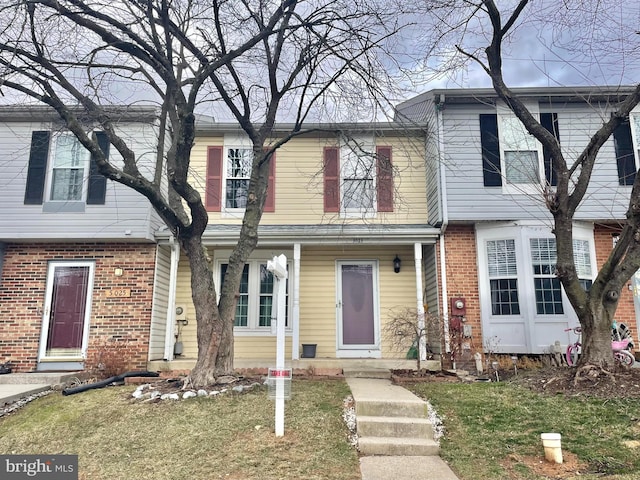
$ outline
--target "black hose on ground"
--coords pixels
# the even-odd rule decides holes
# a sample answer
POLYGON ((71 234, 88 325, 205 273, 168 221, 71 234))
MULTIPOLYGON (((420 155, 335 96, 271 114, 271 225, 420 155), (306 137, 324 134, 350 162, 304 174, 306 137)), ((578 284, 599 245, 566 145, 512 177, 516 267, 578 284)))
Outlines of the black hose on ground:
POLYGON ((62 390, 62 394, 65 396, 83 392, 88 390, 102 388, 114 384, 122 384, 127 377, 158 377, 160 373, 147 371, 132 371, 108 378, 99 382, 81 385, 77 387, 70 388, 62 390))

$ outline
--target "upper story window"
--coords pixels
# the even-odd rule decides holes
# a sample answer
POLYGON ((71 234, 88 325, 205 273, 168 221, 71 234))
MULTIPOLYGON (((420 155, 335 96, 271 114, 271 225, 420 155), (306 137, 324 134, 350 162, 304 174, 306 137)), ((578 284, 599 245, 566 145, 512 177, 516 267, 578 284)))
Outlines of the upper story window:
POLYGON ((619 185, 626 186, 630 186, 634 183, 639 166, 640 152, 640 113, 633 113, 615 129, 613 133, 613 139, 617 164, 619 185))
MULTIPOLYGON (((223 146, 208 146, 207 151, 207 166, 205 194, 205 204, 208 211, 217 212, 226 212, 231 215, 243 212, 247 205, 248 191, 253 161, 253 150, 247 139, 234 137, 226 138, 223 146)), ((275 212, 275 175, 276 155, 274 151, 269 161, 269 175, 267 191, 267 196, 264 207, 264 212, 275 212)))
POLYGON ((225 157, 226 169, 225 198, 225 207, 231 209, 239 208, 244 209, 246 206, 247 197, 253 159, 253 151, 249 148, 226 148, 226 159, 225 157))
POLYGON ((351 139, 344 142, 341 147, 325 147, 324 152, 323 170, 324 174, 324 211, 339 213, 343 216, 361 216, 370 217, 375 216, 377 212, 393 212, 393 184, 392 149, 388 146, 380 146, 374 147, 372 139, 351 139))
POLYGON ((539 152, 539 144, 533 136, 528 133, 521 122, 512 114, 503 113, 498 115, 500 120, 499 127, 500 142, 502 146, 502 163, 506 184, 517 185, 539 184, 540 180, 540 170, 541 168, 539 152))
POLYGON ((50 195, 49 199, 55 201, 81 201, 83 198, 83 187, 85 175, 89 165, 89 152, 80 143, 75 136, 68 134, 61 134, 55 137, 52 159, 52 171, 50 187, 50 195))
MULTIPOLYGON (((71 212, 84 211, 84 204, 105 205, 106 189, 106 178, 98 172, 95 160, 73 135, 67 132, 53 134, 48 131, 34 131, 32 135, 25 192, 24 204, 43 205, 43 210, 49 212, 71 212)), ((107 157, 109 152, 109 142, 105 132, 94 132, 96 140, 107 157)))
MULTIPOLYGON (((552 160, 550 152, 545 148, 531 135, 527 132, 524 126, 510 110, 503 106, 498 106, 497 113, 483 114, 479 115, 483 175, 484 185, 488 187, 503 187, 504 193, 531 193, 533 188, 538 190, 543 180, 546 185, 556 185, 556 174, 552 167, 552 160)), ((529 105, 530 110, 535 117, 539 118, 540 123, 560 141, 557 113, 538 113, 537 105, 529 105)))

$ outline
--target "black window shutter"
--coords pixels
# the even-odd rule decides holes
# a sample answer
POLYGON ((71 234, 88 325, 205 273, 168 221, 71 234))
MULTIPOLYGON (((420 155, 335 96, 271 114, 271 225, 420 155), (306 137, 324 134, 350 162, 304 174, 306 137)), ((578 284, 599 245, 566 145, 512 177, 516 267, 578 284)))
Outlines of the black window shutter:
POLYGON ((630 121, 627 119, 615 129, 613 133, 618 172, 619 180, 619 185, 633 185, 636 174, 636 165, 630 126, 630 121))
POLYGON ((483 178, 485 186, 502 186, 500 155, 500 149, 498 135, 497 114, 480 114, 480 126, 482 158, 483 178))
MULTIPOLYGON (((89 177, 87 200, 87 204, 101 205, 105 204, 106 190, 106 177, 99 173, 95 157, 92 154, 90 162, 89 177)), ((101 131, 96 131, 95 136, 97 141, 106 158, 108 158, 109 154, 110 143, 106 134, 101 131)))
MULTIPOLYGON (((558 142, 560 142, 557 113, 540 113, 540 122, 542 126, 552 133, 558 142)), ((543 146, 543 155, 545 174, 546 181, 553 186, 557 186, 557 176, 555 171, 553 168, 553 164, 551 154, 547 148, 543 146)))
POLYGON ((27 178, 24 201, 24 204, 38 205, 43 203, 44 190, 50 137, 50 131, 34 131, 32 133, 31 146, 27 174, 27 178))

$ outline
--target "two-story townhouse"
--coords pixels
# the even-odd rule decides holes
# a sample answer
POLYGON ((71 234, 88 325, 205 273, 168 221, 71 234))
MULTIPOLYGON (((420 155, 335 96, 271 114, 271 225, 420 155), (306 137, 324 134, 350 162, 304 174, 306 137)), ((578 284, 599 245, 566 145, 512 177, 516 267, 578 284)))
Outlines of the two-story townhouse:
MULTIPOLYGON (((549 155, 491 89, 441 89, 428 92, 401 104, 398 109, 401 115, 429 123, 433 135, 429 137, 427 164, 429 224, 443 228, 438 248, 439 287, 439 307, 451 321, 444 327, 457 327, 456 345, 468 357, 477 351, 523 354, 545 352, 558 340, 563 346, 575 339, 564 330, 577 324, 577 318, 555 275, 555 239, 551 231, 552 218, 544 202, 545 192, 552 191, 556 182, 549 155)), ((631 187, 639 164, 640 112, 630 114, 629 121, 620 127, 601 149, 585 200, 576 213, 574 225, 574 247, 578 274, 586 286, 595 278, 598 268, 608 256, 625 217, 631 187)), ((622 87, 516 88, 514 89, 540 123, 556 136, 567 159, 575 158, 587 144, 591 136, 613 112, 615 107, 632 89, 622 87)), ((622 293, 616 318, 637 333, 638 281, 636 277, 622 293)))
MULTIPOLYGON (((125 355, 133 368, 146 367, 151 320, 156 251, 154 235, 161 223, 147 200, 136 192, 98 174, 90 154, 64 126, 52 110, 42 107, 0 106, 0 162, 3 174, 0 180, 0 360, 12 362, 15 370, 82 370, 89 350, 103 343, 125 355)), ((113 110, 115 127, 142 162, 154 164, 158 132, 155 109, 151 108, 126 107, 113 110)), ((111 148, 104 132, 88 124, 86 128, 96 136, 104 152, 117 164, 120 157, 115 148, 111 148)), ((152 313, 156 316, 166 315, 166 311, 152 313)))
MULTIPOLYGON (((365 359, 376 364, 405 365, 406 351, 398 352, 384 335, 386 323, 403 308, 424 309, 424 305, 436 300, 435 243, 440 231, 427 223, 424 150, 425 144, 424 128, 385 123, 368 124, 317 125, 313 132, 297 136, 276 150, 272 161, 268 196, 259 230, 259 243, 245 267, 235 316, 234 347, 236 367, 270 366, 276 359, 276 336, 271 327, 272 288, 273 279, 266 262, 284 253, 288 260, 286 312, 286 354, 295 366, 341 367, 353 359, 365 359), (315 345, 315 359, 304 359, 314 351, 302 345, 315 345)), ((199 124, 191 162, 193 181, 200 186, 209 214, 209 226, 204 236, 217 281, 221 283, 232 247, 237 242, 244 209, 252 154, 250 142, 236 124, 199 124)), ((162 285, 170 306, 175 304, 176 312, 164 325, 154 325, 151 334, 151 369, 177 369, 193 367, 197 353, 195 315, 191 297, 189 268, 168 231, 160 231, 156 237, 159 243, 158 286, 162 285)), ((274 137, 292 130, 290 125, 277 125, 274 137)))

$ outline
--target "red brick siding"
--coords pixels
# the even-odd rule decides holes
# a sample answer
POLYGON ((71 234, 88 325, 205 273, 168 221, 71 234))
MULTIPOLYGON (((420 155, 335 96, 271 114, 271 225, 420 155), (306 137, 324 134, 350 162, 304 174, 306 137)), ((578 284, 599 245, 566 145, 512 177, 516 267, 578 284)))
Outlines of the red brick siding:
MULTIPOLYGON (((634 304, 633 291, 628 288, 633 285, 631 278, 623 288, 622 288, 615 317, 619 323, 624 323, 633 330, 633 338, 637 338, 636 334, 638 331, 634 304)), ((616 226, 596 225, 594 229, 594 235, 597 261, 597 265, 600 266, 605 262, 613 248, 613 241, 612 234, 620 232, 620 227, 616 226)))
POLYGON ((92 344, 114 339, 120 340, 127 345, 122 350, 130 362, 132 368, 145 368, 147 357, 151 316, 155 255, 155 245, 127 244, 76 243, 72 244, 7 244, 0 286, 0 361, 10 360, 14 365, 16 371, 30 371, 36 368, 46 290, 48 261, 95 260, 95 273, 89 333, 90 355, 92 344), (105 293, 112 288, 125 288, 131 291, 131 298, 108 298, 105 293), (114 276, 115 267, 123 269, 123 276, 114 276))
MULTIPOLYGON (((462 341, 470 344, 471 349, 465 352, 463 360, 463 366, 470 361, 470 357, 477 351, 482 351, 482 336, 478 287, 478 279, 475 230, 473 225, 466 226, 460 225, 454 225, 447 228, 444 237, 445 238, 447 287, 448 298, 445 300, 450 311, 450 299, 454 297, 463 297, 466 301, 466 324, 472 327, 472 337, 462 341)), ((442 272, 442 267, 438 264, 438 269, 442 272)), ((445 354, 443 360, 447 359, 445 354)))

